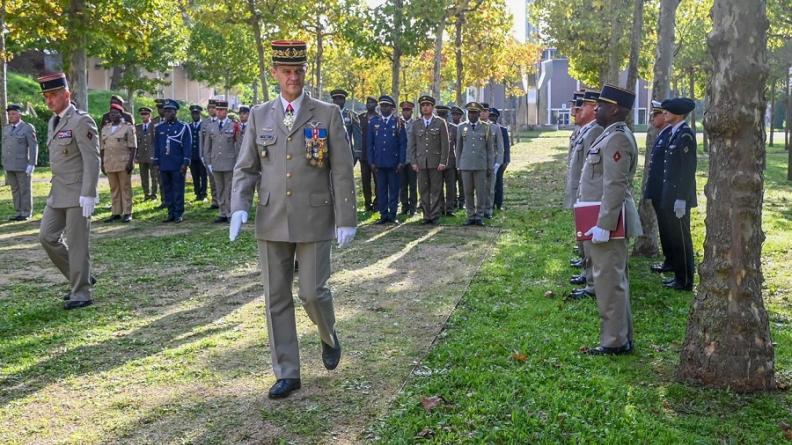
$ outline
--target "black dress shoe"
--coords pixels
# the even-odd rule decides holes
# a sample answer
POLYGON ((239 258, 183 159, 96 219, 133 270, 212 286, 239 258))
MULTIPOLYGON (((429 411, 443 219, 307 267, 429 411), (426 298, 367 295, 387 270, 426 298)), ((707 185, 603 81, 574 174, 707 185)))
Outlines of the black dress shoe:
POLYGON ((652 264, 650 267, 651 272, 658 273, 670 272, 672 270, 671 266, 667 265, 663 263, 655 263, 657 264, 652 264))
POLYGON ((158 209, 166 209, 168 207, 165 203, 161 203, 158 207, 158 209))
POLYGON ((322 360, 324 365, 326 369, 330 370, 334 370, 338 366, 341 356, 341 348, 340 343, 338 340, 336 332, 334 330, 333 337, 336 347, 334 348, 326 344, 322 340, 322 360))
POLYGON ((628 341, 624 346, 618 347, 609 347, 597 346, 597 347, 584 350, 583 353, 589 355, 622 355, 631 353, 633 351, 633 347, 632 342, 628 341))
POLYGON ((670 285, 676 281, 676 279, 672 277, 672 278, 663 279, 662 282, 663 285, 666 286, 670 285))
POLYGON ((585 275, 580 274, 582 275, 576 275, 572 276, 570 280, 570 284, 577 285, 581 285, 586 284, 586 279, 585 275))
POLYGON ((126 214, 122 216, 122 223, 128 223, 132 221, 132 217, 131 214, 126 214))
POLYGON ((26 216, 20 215, 16 217, 16 221, 18 221, 20 222, 29 220, 32 217, 28 216, 26 216))
POLYGON ((464 224, 463 222, 463 226, 471 226, 475 225, 475 220, 471 219, 468 219, 464 224))
POLYGON ((288 397, 292 392, 296 390, 301 388, 301 379, 279 379, 270 389, 268 395, 269 399, 280 399, 288 397))
POLYGON ((384 218, 380 218, 375 224, 380 225, 384 225, 390 222, 389 221, 389 220, 384 218))
POLYGON ((585 289, 574 289, 569 293, 569 298, 573 300, 579 300, 587 298, 592 298, 596 299, 596 294, 592 292, 585 289))
POLYGON ((492 219, 492 214, 485 214, 484 217, 486 219, 492 219))
POLYGON ((103 222, 107 223, 111 223, 116 221, 121 220, 121 215, 112 215, 112 216, 104 220, 103 222))
POLYGON ((222 216, 219 217, 212 222, 214 223, 226 223, 229 221, 228 217, 222 216))
POLYGON ((664 287, 679 291, 692 291, 692 284, 686 285, 682 283, 675 280, 673 280, 673 281, 667 284, 664 283, 664 287))
POLYGON ((15 216, 8 217, 7 221, 17 221, 19 217, 19 215, 13 215, 15 216))
POLYGON ((175 223, 178 224, 182 222, 183 222, 183 217, 180 216, 173 219, 174 224, 175 223))
POLYGON ((69 301, 71 296, 71 295, 72 294, 68 293, 64 295, 62 299, 64 300, 62 301, 69 301))
POLYGON ((574 259, 570 260, 570 266, 576 268, 581 268, 584 266, 584 262, 583 259, 579 259, 574 259))
POLYGON ((475 225, 480 226, 484 226, 484 224, 483 220, 479 219, 476 219, 475 221, 475 225))
POLYGON ((80 301, 75 301, 69 300, 64 304, 64 308, 65 310, 69 310, 86 307, 92 305, 94 301, 90 300, 80 301))
POLYGON ((96 276, 91 275, 89 278, 90 285, 92 286, 96 284, 97 280, 95 277, 96 276))

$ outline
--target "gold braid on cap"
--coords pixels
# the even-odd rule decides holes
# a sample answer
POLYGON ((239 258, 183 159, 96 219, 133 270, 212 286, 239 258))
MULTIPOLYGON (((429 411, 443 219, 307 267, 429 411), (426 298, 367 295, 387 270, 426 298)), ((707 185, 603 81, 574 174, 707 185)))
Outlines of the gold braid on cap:
POLYGON ((297 58, 305 58, 307 53, 305 49, 286 48, 288 49, 273 49, 272 52, 273 56, 279 58, 286 58, 290 59, 297 58))

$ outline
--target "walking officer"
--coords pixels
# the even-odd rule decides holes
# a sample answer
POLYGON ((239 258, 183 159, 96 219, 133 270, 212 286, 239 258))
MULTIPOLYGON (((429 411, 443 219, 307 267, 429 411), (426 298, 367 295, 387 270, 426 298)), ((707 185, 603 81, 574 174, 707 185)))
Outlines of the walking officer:
POLYGON ((390 96, 384 95, 379 98, 379 103, 381 114, 370 119, 368 123, 368 158, 372 170, 376 176, 377 192, 377 201, 379 205, 380 219, 377 224, 398 223, 396 216, 400 187, 400 182, 403 178, 404 165, 406 161, 407 133, 404 123, 399 117, 394 115, 395 101, 390 96))
POLYGON ((435 98, 424 95, 418 99, 421 115, 420 120, 416 120, 410 129, 411 134, 409 138, 410 144, 408 148, 412 168, 417 174, 420 199, 423 215, 423 224, 437 224, 442 211, 443 173, 448 163, 449 151, 449 137, 446 121, 434 115, 435 98))
POLYGON ((662 217, 667 228, 667 242, 674 278, 663 282, 666 287, 682 291, 691 291, 693 286, 694 270, 694 258, 690 227, 690 209, 697 206, 695 174, 697 163, 695 134, 685 121, 688 114, 694 110, 695 102, 688 98, 675 98, 662 101, 666 124, 671 127, 671 132, 664 155, 663 182, 661 197, 661 209, 662 217))
POLYGON ((216 105, 217 121, 206 130, 204 141, 206 145, 203 149, 208 172, 214 176, 217 189, 217 196, 219 208, 219 217, 213 222, 218 223, 229 223, 230 211, 230 203, 233 171, 237 158, 237 139, 242 137, 239 131, 239 124, 228 118, 228 103, 224 100, 217 100, 216 105))
POLYGON ((495 149, 490 124, 479 120, 482 107, 479 103, 471 102, 465 106, 468 112, 468 120, 459 125, 457 136, 456 149, 457 168, 461 175, 464 189, 467 220, 464 225, 476 225, 483 226, 483 219, 489 192, 487 179, 492 175, 492 167, 495 156, 495 149))
POLYGON ((100 169, 99 140, 96 124, 89 114, 78 109, 70 103, 71 94, 64 73, 53 73, 38 78, 48 109, 53 113, 48 125, 48 148, 52 175, 51 188, 41 222, 39 240, 53 263, 70 282, 70 291, 65 298, 65 310, 81 308, 92 304, 92 286, 96 281, 91 275, 89 244, 91 217, 97 202, 97 186, 100 169))
POLYGON ((311 98, 304 91, 307 61, 306 44, 300 41, 277 41, 272 43, 273 68, 270 73, 280 84, 280 94, 274 100, 252 108, 239 159, 234 169, 232 213, 229 237, 232 241, 236 238, 250 208, 256 181, 261 181, 256 219, 256 235, 262 272, 273 370, 277 380, 268 393, 271 399, 284 398, 301 387, 300 360, 292 290, 296 258, 299 262, 299 296, 310 319, 317 327, 321 340, 322 360, 326 369, 333 370, 339 365, 341 348, 337 335, 332 295, 327 283, 330 276, 330 255, 332 239, 337 238, 339 248, 348 245, 355 236, 357 222, 352 153, 345 132, 344 123, 337 106, 311 98))
POLYGON ((202 119, 201 113, 203 109, 200 105, 194 104, 189 107, 191 115, 191 121, 189 125, 191 136, 191 145, 190 170, 193 183, 194 193, 196 201, 205 201, 207 198, 207 171, 206 167, 203 163, 200 144, 201 143, 202 119))
POLYGON ((4 126, 2 132, 2 141, 3 167, 6 172, 6 184, 11 188, 13 203, 16 214, 8 218, 9 221, 26 221, 31 217, 33 205, 31 189, 32 189, 32 176, 38 156, 38 144, 35 127, 21 119, 21 107, 15 104, 7 106, 8 120, 8 125, 4 126))
POLYGON ((601 322, 599 346, 585 349, 585 353, 593 355, 630 353, 633 349, 633 335, 627 267, 629 237, 641 235, 642 231, 632 192, 633 181, 638 161, 638 151, 633 135, 625 121, 632 108, 636 96, 633 92, 610 85, 604 85, 597 100, 596 117, 597 123, 605 129, 588 150, 581 176, 578 195, 580 201, 600 201, 600 208, 596 225, 584 233, 592 239, 584 242, 593 262, 594 283, 601 322), (611 232, 616 229, 623 212, 625 224, 625 238, 611 239, 611 232))
POLYGON ((133 170, 137 146, 137 141, 134 125, 122 120, 123 107, 119 104, 111 104, 110 120, 101 130, 100 156, 102 161, 102 171, 108 178, 112 200, 112 214, 105 222, 112 222, 120 220, 124 223, 129 223, 132 219, 132 193, 131 174, 133 170))
POLYGON ((183 222, 185 182, 186 172, 190 163, 192 142, 191 133, 187 124, 177 120, 176 115, 179 105, 175 100, 168 99, 163 106, 163 122, 156 126, 156 130, 154 163, 159 167, 162 180, 162 190, 164 202, 168 203, 168 216, 164 223, 172 222, 179 223, 183 222))
POLYGON ((142 186, 144 194, 144 200, 152 200, 157 198, 159 179, 159 170, 153 163, 152 159, 154 152, 155 125, 151 119, 151 114, 152 110, 148 107, 139 107, 138 112, 141 117, 142 122, 136 126, 137 147, 136 158, 139 168, 142 186))
POLYGON ((455 147, 457 131, 457 126, 451 122, 449 117, 450 107, 443 105, 437 105, 435 108, 439 117, 446 121, 449 135, 449 155, 448 162, 444 171, 442 172, 443 176, 442 180, 443 184, 441 195, 441 213, 446 216, 453 216, 457 206, 457 182, 456 159, 454 151, 455 147))

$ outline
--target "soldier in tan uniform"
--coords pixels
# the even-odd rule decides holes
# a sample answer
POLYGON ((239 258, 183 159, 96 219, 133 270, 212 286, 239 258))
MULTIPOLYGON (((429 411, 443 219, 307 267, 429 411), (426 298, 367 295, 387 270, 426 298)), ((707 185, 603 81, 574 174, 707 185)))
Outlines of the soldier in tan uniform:
POLYGON ((449 135, 449 155, 448 162, 443 172, 443 183, 441 195, 441 213, 446 216, 453 216, 457 206, 457 175, 456 166, 455 147, 457 131, 457 126, 451 122, 449 117, 450 107, 438 104, 435 108, 439 117, 446 121, 449 135))
POLYGON ((597 100, 596 121, 605 129, 588 150, 581 176, 578 196, 579 201, 600 201, 600 209, 596 225, 584 233, 592 239, 584 242, 593 262, 594 283, 601 322, 599 345, 585 351, 593 355, 630 353, 633 348, 633 336, 627 265, 628 255, 628 238, 641 235, 642 231, 637 211, 632 194, 633 181, 638 161, 638 150, 632 133, 626 125, 625 120, 634 103, 635 95, 630 91, 609 85, 604 85, 597 100), (611 232, 616 229, 623 210, 626 234, 625 238, 611 239, 611 232))
POLYGON ((137 149, 136 154, 136 159, 138 163, 144 196, 144 200, 152 200, 157 198, 159 179, 159 170, 152 160, 154 152, 155 125, 151 119, 151 109, 147 107, 140 107, 138 111, 141 117, 142 122, 136 126, 137 149))
POLYGON ((341 358, 341 349, 336 330, 332 295, 327 284, 330 274, 330 252, 332 239, 337 238, 339 247, 345 247, 354 237, 357 225, 352 152, 345 134, 344 122, 337 106, 310 98, 303 90, 307 66, 306 43, 299 41, 277 41, 272 43, 273 76, 280 84, 281 94, 272 101, 254 107, 251 111, 239 158, 234 170, 230 240, 236 238, 251 206, 255 183, 260 180, 260 201, 256 211, 256 234, 262 271, 273 369, 277 381, 269 391, 269 398, 284 398, 301 386, 299 351, 292 292, 295 258, 299 261, 299 296, 308 315, 320 332, 323 364, 329 370, 335 369, 341 358))
POLYGON ((443 172, 448 164, 449 150, 450 143, 446 121, 433 115, 435 99, 429 96, 420 96, 419 101, 421 116, 410 128, 410 134, 407 158, 411 160, 412 169, 416 172, 421 206, 423 210, 423 224, 437 224, 442 210, 443 172))
POLYGON ((97 186, 100 168, 99 141, 96 124, 88 113, 78 110, 70 103, 70 93, 65 75, 61 72, 38 77, 47 107, 53 112, 48 127, 48 146, 52 175, 51 188, 40 226, 39 240, 54 264, 70 282, 70 290, 64 307, 68 310, 92 305, 91 286, 95 280, 91 275, 91 266, 89 252, 90 219, 97 201, 97 186), (63 240, 68 239, 68 246, 63 240))
POLYGON ((239 148, 236 142, 241 137, 239 124, 228 118, 228 102, 224 100, 217 100, 216 105, 217 121, 206 129, 204 140, 206 145, 202 148, 207 166, 207 171, 214 176, 219 208, 219 217, 213 222, 218 223, 229 223, 230 211, 230 204, 233 172, 239 148))
POLYGON ((133 170, 137 144, 134 125, 122 120, 123 107, 118 104, 111 104, 110 120, 102 129, 101 135, 100 154, 102 161, 102 171, 108 178, 112 199, 112 209, 111 216, 103 222, 109 222, 120 220, 124 223, 129 223, 132 219, 132 195, 131 174, 133 170))
POLYGON ((8 118, 9 122, 2 130, 2 151, 3 167, 6 172, 6 184, 11 187, 12 197, 16 214, 8 218, 9 221, 25 221, 31 217, 33 207, 31 190, 33 170, 37 161, 38 151, 38 145, 35 128, 30 124, 21 120, 21 109, 19 105, 12 104, 7 107, 8 118))
MULTIPOLYGON (((575 120, 579 127, 576 137, 572 141, 572 148, 569 155, 569 159, 566 188, 565 192, 567 196, 577 196, 582 170, 588 150, 603 131, 602 127, 596 122, 595 115, 596 101, 599 96, 599 91, 586 90, 580 104, 577 108, 575 120)), ((595 296, 593 271, 589 253, 587 252, 585 243, 579 241, 579 249, 582 253, 584 271, 582 274, 573 276, 570 280, 570 284, 582 285, 586 284, 584 288, 573 290, 569 296, 573 299, 578 299, 595 296)))
MULTIPOLYGON (((205 158, 204 149, 206 145, 206 138, 210 127, 217 122, 216 111, 216 99, 209 99, 208 101, 207 110, 208 116, 201 121, 200 148, 204 165, 207 165, 208 160, 205 158)), ((210 208, 215 209, 219 209, 219 204, 217 194, 217 187, 215 181, 214 175, 207 171, 208 175, 211 200, 210 208)))
MULTIPOLYGON (((574 143, 580 130, 581 126, 578 121, 577 114, 582 104, 582 99, 584 95, 583 91, 577 91, 573 93, 573 98, 569 101, 570 105, 570 118, 574 121, 572 132, 569 139, 569 143, 567 161, 567 165, 569 165, 571 155, 574 148, 574 143)), ((570 260, 570 267, 583 268, 585 264, 583 246, 582 242, 578 242, 576 253, 578 257, 570 260)), ((577 198, 577 194, 570 194, 569 189, 565 189, 564 208, 572 209, 577 198)), ((568 169, 567 176, 567 185, 570 180, 569 175, 570 171, 568 169)))
POLYGON ((487 178, 487 185, 489 192, 487 196, 487 202, 484 213, 484 217, 488 219, 492 219, 493 213, 495 192, 496 174, 503 162, 505 149, 502 130, 500 125, 496 123, 492 123, 490 119, 490 108, 488 103, 481 103, 482 111, 480 115, 480 120, 489 124, 495 150, 495 156, 491 167, 492 172, 487 178))
POLYGON ((479 117, 482 109, 481 105, 475 102, 471 102, 466 105, 468 112, 468 120, 459 125, 455 150, 458 171, 461 173, 464 190, 467 220, 463 225, 476 225, 483 226, 483 219, 489 192, 487 179, 493 172, 492 168, 495 151, 490 124, 480 121, 479 117))

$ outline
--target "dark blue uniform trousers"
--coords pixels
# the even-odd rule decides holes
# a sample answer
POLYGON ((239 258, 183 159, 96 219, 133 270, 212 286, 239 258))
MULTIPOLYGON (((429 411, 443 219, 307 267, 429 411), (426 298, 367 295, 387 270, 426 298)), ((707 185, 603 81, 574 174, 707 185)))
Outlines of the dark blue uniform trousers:
POLYGON ((400 190, 400 175, 395 167, 388 168, 378 167, 376 173, 376 183, 377 201, 381 218, 387 220, 395 220, 397 209, 400 190))
POLYGON ((168 208, 168 213, 169 217, 177 218, 182 216, 184 212, 185 177, 181 171, 161 171, 163 199, 168 208))

